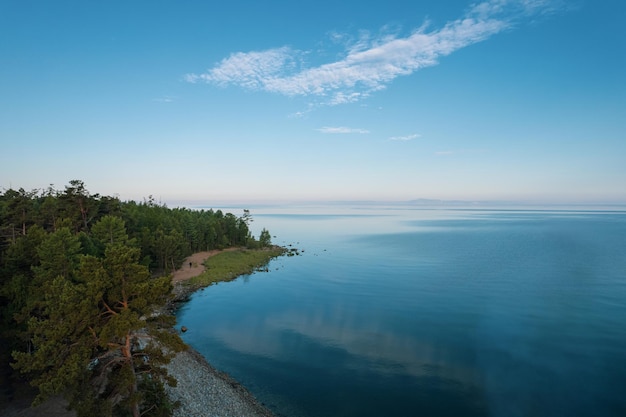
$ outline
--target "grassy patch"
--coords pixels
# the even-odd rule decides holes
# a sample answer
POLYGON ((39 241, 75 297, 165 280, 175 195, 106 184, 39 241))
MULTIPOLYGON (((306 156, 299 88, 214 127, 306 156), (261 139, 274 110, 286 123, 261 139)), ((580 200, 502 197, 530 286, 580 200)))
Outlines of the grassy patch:
POLYGON ((266 266, 270 260, 285 253, 285 249, 280 247, 274 247, 267 249, 258 249, 254 250, 244 249, 236 251, 223 252, 208 258, 205 262, 206 271, 200 275, 192 278, 187 282, 190 286, 198 288, 208 286, 218 282, 230 281, 242 275, 250 274, 266 266))

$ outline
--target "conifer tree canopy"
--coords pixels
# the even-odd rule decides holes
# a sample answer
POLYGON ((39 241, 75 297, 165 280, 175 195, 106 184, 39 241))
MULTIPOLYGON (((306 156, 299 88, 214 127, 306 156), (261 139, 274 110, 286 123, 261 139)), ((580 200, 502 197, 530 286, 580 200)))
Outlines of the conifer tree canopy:
MULTIPOLYGON (((160 312, 171 292, 170 272, 180 267, 184 258, 196 252, 235 246, 259 247, 260 243, 252 237, 248 227, 252 219, 250 212, 244 209, 242 217, 220 211, 179 208, 171 209, 158 203, 151 197, 139 203, 91 193, 81 180, 71 180, 64 190, 55 190, 52 185, 44 190, 0 190, 0 354, 3 376, 19 370, 40 392, 37 402, 53 394, 63 394, 80 416, 138 415, 163 417, 171 414, 171 405, 163 403, 163 383, 175 384, 163 367, 176 352, 185 347, 173 329, 174 318, 160 312)), ((269 232, 263 231, 263 245, 270 243, 269 232)))
POLYGON ((170 277, 152 278, 146 266, 139 264, 140 248, 128 246, 123 220, 111 217, 105 217, 93 226, 106 242, 103 259, 90 255, 79 255, 80 244, 67 228, 51 233, 39 247, 40 265, 35 268, 35 279, 40 282, 43 290, 36 302, 30 304, 31 316, 27 322, 27 328, 32 337, 33 350, 29 352, 14 352, 15 368, 34 375, 33 384, 41 390, 37 402, 53 394, 64 394, 80 415, 99 415, 121 408, 130 410, 133 416, 138 417, 145 406, 139 385, 163 381, 174 384, 163 367, 176 352, 184 348, 182 340, 172 332, 173 318, 155 311, 166 302, 171 292, 170 277), (103 402, 109 403, 103 408, 103 402))

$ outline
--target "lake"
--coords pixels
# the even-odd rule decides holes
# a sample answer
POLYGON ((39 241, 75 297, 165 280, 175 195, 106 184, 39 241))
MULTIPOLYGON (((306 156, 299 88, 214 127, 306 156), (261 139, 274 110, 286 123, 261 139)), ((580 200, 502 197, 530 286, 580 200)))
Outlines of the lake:
MULTIPOLYGON (((251 208, 255 235, 265 226, 274 237, 273 243, 297 247, 302 255, 275 259, 269 264, 269 272, 257 273, 199 291, 178 312, 178 322, 189 329, 182 338, 201 353, 217 368, 231 374, 277 415, 298 417, 337 416, 622 416, 626 416, 626 211, 552 210, 351 206, 328 206, 251 208)), ((232 209, 233 214, 240 215, 242 209, 232 209)))

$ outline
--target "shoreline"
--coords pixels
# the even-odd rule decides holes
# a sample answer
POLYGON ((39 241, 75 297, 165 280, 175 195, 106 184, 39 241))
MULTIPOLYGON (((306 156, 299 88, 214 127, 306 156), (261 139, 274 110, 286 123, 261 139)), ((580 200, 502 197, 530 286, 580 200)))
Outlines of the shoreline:
MULTIPOLYGON (((173 417, 202 416, 241 417, 275 417, 274 413, 264 405, 246 388, 228 374, 213 367, 207 359, 192 347, 188 345, 188 349, 178 353, 166 367, 169 374, 177 379, 177 387, 170 387, 165 384, 165 390, 172 402, 180 401, 180 406, 174 410, 173 417)), ((172 292, 174 296, 168 308, 172 315, 180 306, 188 301, 191 295, 204 287, 189 286, 183 283, 205 271, 204 262, 209 258, 225 251, 233 251, 239 248, 228 248, 220 251, 212 251, 196 253, 185 259, 182 268, 174 272, 172 279, 173 288, 172 292)))
MULTIPOLYGON (((177 379, 177 386, 173 388, 164 383, 165 392, 172 402, 180 401, 180 406, 174 409, 172 417, 274 417, 276 416, 242 385, 228 374, 213 367, 207 359, 192 347, 186 344, 187 349, 178 353, 165 367, 170 375, 177 379)), ((182 268, 174 272, 172 278, 173 290, 172 288, 173 299, 163 307, 173 314, 194 293, 204 287, 184 285, 184 282, 204 272, 204 261, 210 257, 226 251, 234 251, 240 248, 229 248, 222 250, 218 250, 196 253, 185 259, 182 268)), ((0 405, 0 417, 76 417, 76 412, 66 409, 67 403, 61 396, 55 396, 36 407, 30 406, 33 398, 25 397, 0 405)), ((178 331, 174 327, 171 331, 178 331)))
MULTIPOLYGON (((177 379, 177 386, 173 388, 164 383, 165 392, 172 402, 180 401, 180 406, 174 409, 172 417, 275 417, 275 415, 261 403, 243 386, 228 374, 213 367, 204 356, 191 347, 186 350, 178 353, 166 367, 169 374, 177 379)), ((76 417, 75 411, 66 409, 68 403, 60 396, 53 396, 37 407, 32 407, 31 403, 35 395, 34 391, 29 395, 0 406, 0 417, 76 417)))
POLYGON ((243 386, 228 374, 218 370, 209 363, 206 358, 190 346, 187 351, 179 352, 166 367, 170 375, 178 380, 176 388, 165 385, 165 391, 173 402, 180 401, 180 406, 173 411, 173 417, 204 416, 241 417, 275 417, 273 413, 261 403, 243 386))

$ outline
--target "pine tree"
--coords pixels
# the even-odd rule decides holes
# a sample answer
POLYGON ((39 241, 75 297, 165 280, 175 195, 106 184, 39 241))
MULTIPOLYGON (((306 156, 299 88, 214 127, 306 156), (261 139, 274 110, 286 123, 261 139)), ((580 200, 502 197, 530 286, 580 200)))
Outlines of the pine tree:
POLYGON ((269 232, 269 231, 264 228, 263 228, 260 234, 259 241, 261 247, 267 247, 271 246, 271 236, 269 232))
POLYGON ((50 235, 40 250, 41 263, 36 272, 42 287, 35 312, 27 322, 34 349, 30 352, 14 352, 15 368, 33 376, 32 384, 39 388, 38 402, 53 394, 64 394, 79 416, 110 415, 117 410, 129 410, 134 417, 138 417, 152 406, 146 402, 140 388, 148 384, 175 383, 163 367, 185 344, 172 330, 174 317, 157 313, 156 309, 164 304, 172 290, 169 277, 152 279, 146 267, 138 263, 140 252, 138 248, 128 246, 125 236, 106 245, 103 258, 90 255, 81 255, 79 266, 73 263, 77 240, 67 239, 69 230, 63 229, 50 235), (55 252, 46 242, 54 241, 59 244, 55 252))

